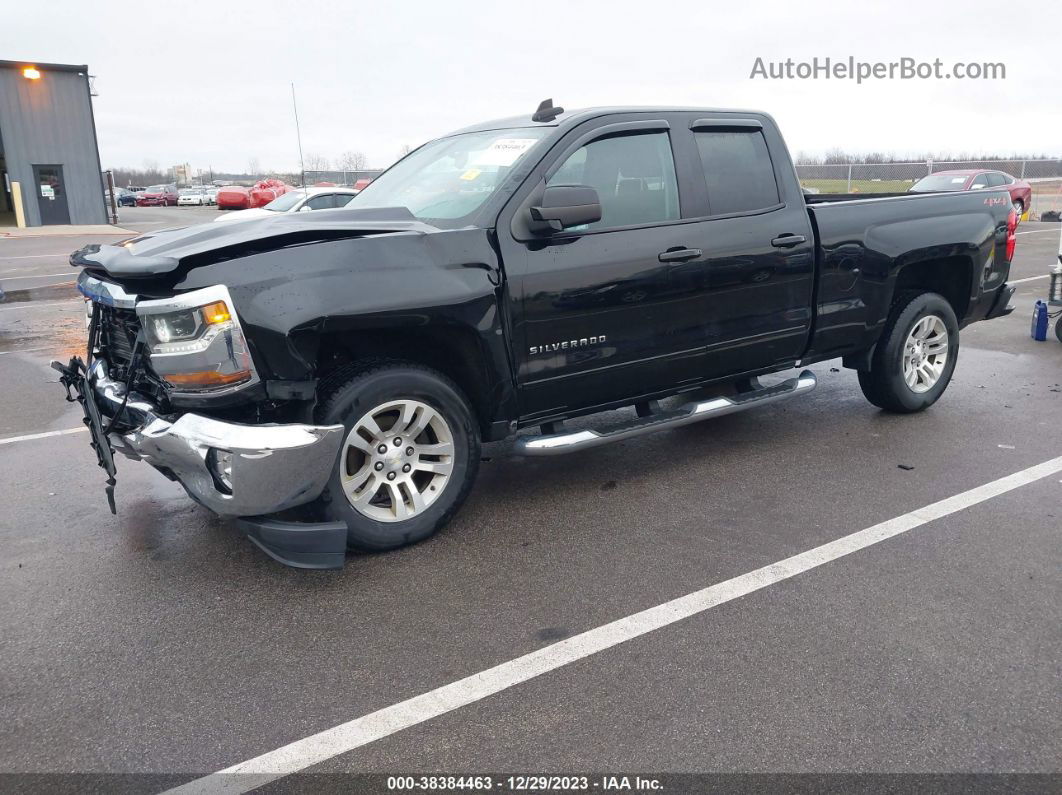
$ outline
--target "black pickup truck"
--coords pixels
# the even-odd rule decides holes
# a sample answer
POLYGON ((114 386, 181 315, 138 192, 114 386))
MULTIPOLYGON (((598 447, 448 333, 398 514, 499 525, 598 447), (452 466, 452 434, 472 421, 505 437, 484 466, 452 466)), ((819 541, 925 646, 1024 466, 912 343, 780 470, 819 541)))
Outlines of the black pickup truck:
POLYGON ((888 196, 804 196, 776 122, 760 112, 666 108, 610 108, 565 112, 546 101, 535 114, 476 125, 427 143, 392 166, 345 208, 145 233, 117 245, 90 245, 71 255, 90 314, 87 357, 56 365, 70 396, 82 402, 113 507, 114 451, 147 462, 218 514, 243 518, 252 540, 281 562, 304 567, 340 567, 347 547, 380 551, 425 539, 452 518, 473 485, 483 441, 501 440, 531 426, 514 444, 518 455, 559 454, 775 402, 814 388, 810 370, 766 387, 757 377, 837 357, 856 371, 867 399, 890 412, 919 412, 941 397, 956 365, 961 327, 1007 313, 1016 219, 1005 191, 888 196), (565 420, 621 407, 635 408, 621 424, 565 429, 565 420))

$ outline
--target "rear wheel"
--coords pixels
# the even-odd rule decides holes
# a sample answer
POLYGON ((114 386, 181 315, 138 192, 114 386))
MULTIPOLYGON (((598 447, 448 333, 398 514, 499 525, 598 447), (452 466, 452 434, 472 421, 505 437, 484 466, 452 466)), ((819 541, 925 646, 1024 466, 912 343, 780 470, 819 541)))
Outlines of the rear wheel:
POLYGON ((480 445, 478 428, 467 401, 457 385, 438 372, 412 363, 389 361, 353 365, 332 375, 324 387, 319 419, 326 423, 343 423, 348 432, 322 500, 326 514, 348 524, 348 547, 366 550, 388 550, 425 539, 443 527, 457 511, 470 490, 478 469, 480 445))
POLYGON ((907 413, 924 410, 938 400, 949 384, 957 361, 959 342, 958 324, 952 307, 944 297, 935 293, 904 292, 895 299, 883 333, 872 358, 870 371, 859 371, 859 382, 864 394, 871 403, 889 411, 907 413))

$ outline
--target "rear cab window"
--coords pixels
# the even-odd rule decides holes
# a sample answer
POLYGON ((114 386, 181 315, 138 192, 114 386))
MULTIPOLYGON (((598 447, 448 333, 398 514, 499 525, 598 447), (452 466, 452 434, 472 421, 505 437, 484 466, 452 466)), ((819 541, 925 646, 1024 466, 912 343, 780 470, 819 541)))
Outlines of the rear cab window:
POLYGON ((781 200, 773 163, 762 130, 757 128, 739 129, 693 129, 694 137, 705 179, 708 193, 709 212, 711 216, 762 211, 780 206, 781 200))

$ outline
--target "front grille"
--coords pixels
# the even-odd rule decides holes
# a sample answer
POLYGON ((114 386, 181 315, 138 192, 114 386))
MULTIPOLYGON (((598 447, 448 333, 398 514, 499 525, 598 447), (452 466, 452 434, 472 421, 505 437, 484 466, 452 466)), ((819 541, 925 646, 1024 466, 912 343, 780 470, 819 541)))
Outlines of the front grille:
POLYGON ((137 335, 140 329, 140 321, 134 310, 111 307, 99 304, 98 333, 96 355, 107 362, 109 376, 114 380, 129 384, 131 390, 152 400, 161 413, 170 410, 165 385, 151 372, 146 346, 143 342, 135 373, 129 373, 137 335))
POLYGON ((100 306, 99 327, 99 347, 102 357, 107 360, 113 373, 120 378, 124 378, 131 360, 140 323, 135 311, 104 306, 100 306))

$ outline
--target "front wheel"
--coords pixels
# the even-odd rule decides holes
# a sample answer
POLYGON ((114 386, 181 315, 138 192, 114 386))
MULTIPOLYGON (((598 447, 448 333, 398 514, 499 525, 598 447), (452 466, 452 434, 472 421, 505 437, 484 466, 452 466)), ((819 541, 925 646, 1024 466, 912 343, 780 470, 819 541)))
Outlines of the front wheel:
POLYGON ((478 427, 461 389, 443 374, 413 363, 387 361, 351 365, 331 375, 323 387, 319 419, 324 423, 343 423, 347 434, 321 502, 328 516, 348 524, 348 547, 380 552, 424 540, 442 528, 458 510, 470 490, 478 470, 480 447, 478 427))
POLYGON ((871 403, 886 410, 901 413, 917 412, 929 407, 941 397, 950 382, 957 360, 959 344, 959 331, 956 316, 949 302, 941 294, 906 292, 896 298, 871 362, 871 370, 858 373, 861 390, 871 403))

